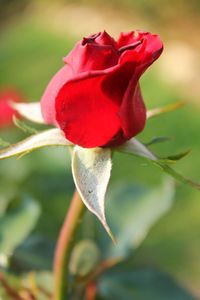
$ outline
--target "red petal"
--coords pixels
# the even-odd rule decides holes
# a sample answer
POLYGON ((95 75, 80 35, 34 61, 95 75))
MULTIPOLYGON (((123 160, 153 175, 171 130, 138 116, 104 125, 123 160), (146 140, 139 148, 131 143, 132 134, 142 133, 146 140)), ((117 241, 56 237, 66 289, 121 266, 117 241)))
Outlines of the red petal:
POLYGON ((95 40, 98 44, 103 45, 108 45, 113 46, 113 49, 114 47, 117 51, 117 44, 115 40, 105 31, 103 32, 97 36, 96 40, 95 40))
POLYGON ((119 95, 114 95, 111 99, 102 89, 102 82, 106 75, 104 74, 100 74, 95 76, 80 79, 69 82, 63 86, 56 99, 56 119, 60 127, 64 132, 67 138, 72 142, 83 147, 89 148, 106 145, 120 130, 120 122, 117 113, 119 109, 119 95))
MULTIPOLYGON (((163 48, 163 45, 158 35, 151 35, 150 33, 146 33, 138 32, 138 37, 140 37, 139 41, 143 42, 137 46, 132 50, 131 49, 125 50, 122 54, 120 58, 120 64, 124 63, 126 61, 134 62, 138 65, 144 66, 142 65, 146 64, 146 69, 151 64, 159 57, 162 52, 163 48)), ((127 45, 123 45, 123 47, 128 46, 129 44, 127 45)), ((131 43, 132 44, 134 44, 133 39, 131 43)))
POLYGON ((72 72, 71 68, 67 65, 66 65, 58 71, 49 83, 41 99, 41 108, 44 119, 47 124, 56 124, 55 115, 55 99, 58 93, 61 88, 72 76, 72 72))
POLYGON ((122 32, 119 37, 117 41, 117 47, 120 48, 136 42, 140 39, 139 38, 137 32, 131 31, 132 32, 124 33, 122 32))
POLYGON ((120 109, 119 114, 124 135, 126 139, 129 139, 141 132, 144 128, 146 120, 146 110, 141 93, 137 78, 133 76, 132 80, 130 82, 124 97, 123 102, 120 109))
POLYGON ((80 73, 83 72, 93 70, 91 71, 99 70, 103 70, 111 67, 117 64, 119 56, 118 55, 117 51, 113 51, 115 50, 110 46, 100 46, 96 44, 85 44, 83 47, 81 44, 77 45, 75 49, 66 57, 64 59, 65 63, 69 64, 72 68, 75 75, 80 73))
POLYGON ((161 41, 159 36, 157 35, 152 35, 148 33, 149 34, 146 34, 145 38, 147 42, 146 45, 146 53, 151 53, 152 55, 152 62, 156 60, 161 54, 163 50, 163 45, 161 41))
POLYGON ((143 38, 143 43, 137 47, 133 50, 125 51, 122 55, 120 59, 120 63, 124 64, 126 61, 131 67, 131 61, 134 66, 134 71, 123 99, 119 114, 121 120, 121 124, 125 137, 129 139, 137 134, 142 131, 145 125, 146 117, 146 110, 143 101, 138 83, 140 77, 143 73, 159 56, 163 50, 163 46, 158 36, 147 33, 139 33, 143 38))
POLYGON ((102 45, 103 42, 107 43, 108 36, 95 35, 89 38, 82 44, 84 50, 80 56, 80 42, 78 46, 67 58, 67 62, 73 65, 75 73, 65 71, 65 67, 57 74, 50 84, 49 91, 43 97, 43 110, 49 122, 56 122, 64 132, 67 138, 75 144, 88 148, 100 146, 112 145, 121 143, 137 134, 144 128, 146 117, 146 111, 140 91, 138 82, 141 75, 155 59, 157 59, 162 51, 162 45, 158 36, 143 32, 139 32, 136 37, 132 32, 126 36, 126 40, 128 47, 121 42, 121 55, 118 64, 116 62, 117 57, 113 53, 108 55, 107 51, 115 47, 102 45), (97 45, 94 41, 102 37, 101 46, 97 45), (142 42, 139 45, 133 43, 138 40, 142 42), (56 110, 56 121, 55 120, 55 108, 56 110))
POLYGON ((118 64, 119 54, 115 46, 113 46, 115 42, 106 32, 96 36, 91 36, 82 40, 84 41, 79 42, 73 50, 64 58, 64 62, 70 65, 73 70, 74 75, 87 71, 104 70, 118 64))

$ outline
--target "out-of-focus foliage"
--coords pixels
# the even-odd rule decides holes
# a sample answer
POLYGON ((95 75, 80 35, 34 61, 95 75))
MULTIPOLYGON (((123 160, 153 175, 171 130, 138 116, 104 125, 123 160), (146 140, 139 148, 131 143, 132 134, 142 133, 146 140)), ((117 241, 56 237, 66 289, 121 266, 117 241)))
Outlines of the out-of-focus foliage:
POLYGON ((92 272, 96 267, 100 261, 100 252, 95 242, 91 240, 87 239, 78 242, 75 246, 72 252, 70 260, 69 269, 71 273, 72 274, 77 277, 82 277, 86 276, 92 272))
POLYGON ((11 255, 15 249, 28 235, 33 228, 34 228, 39 216, 40 210, 38 203, 29 197, 23 197, 25 198, 16 204, 16 201, 12 201, 7 208, 3 215, 0 219, 0 253, 4 255, 11 255))
POLYGON ((16 1, 10 0, 0 0, 0 23, 3 24, 8 22, 11 18, 16 16, 17 14, 22 13, 22 12, 25 8, 29 2, 30 1, 24 0, 19 1, 15 0, 16 1))
POLYGON ((106 300, 110 300, 114 299, 119 300, 124 299, 130 300, 134 299, 143 300, 161 300, 159 299, 168 300, 194 300, 194 297, 185 290, 171 278, 167 274, 159 272, 160 271, 149 269, 135 269, 129 264, 122 264, 115 267, 106 272, 99 281, 98 286, 98 290, 100 295, 106 300))
POLYGON ((145 189, 138 186, 130 185, 125 185, 113 186, 113 190, 108 198, 107 210, 109 213, 108 218, 110 221, 110 226, 117 241, 117 245, 113 247, 110 242, 101 245, 104 249, 103 253, 105 258, 113 257, 118 258, 125 258, 133 252, 141 243, 148 233, 149 229, 153 226, 157 219, 158 219, 170 209, 173 203, 174 197, 174 181, 169 179, 163 182, 163 186, 155 189, 145 189))
MULTIPOLYGON (((167 276, 155 270, 157 268, 166 271, 195 289, 199 289, 200 254, 199 256, 200 241, 199 237, 200 219, 199 193, 185 186, 177 184, 176 200, 172 210, 165 215, 155 226, 154 223, 170 206, 172 199, 165 195, 163 202, 159 202, 161 171, 144 160, 127 155, 115 153, 110 188, 110 198, 108 195, 108 220, 116 235, 120 236, 118 223, 122 224, 124 241, 122 252, 130 255, 128 262, 122 266, 116 266, 102 274, 97 286, 103 300, 112 296, 111 290, 113 283, 117 294, 111 299, 121 295, 125 288, 128 293, 127 298, 137 295, 138 299, 177 299, 194 299, 167 276), (150 228, 152 228, 145 240, 136 250, 132 243, 136 238, 140 242, 150 228), (136 225, 140 228, 141 237, 134 235, 136 225), (128 281, 134 288, 134 294, 126 285, 128 281), (155 197, 149 198, 143 197, 148 192, 155 197), (120 210, 114 211, 115 201, 120 210), (127 183, 125 189, 120 181, 127 183), (141 285, 146 287, 141 292, 141 285), (130 240, 126 237, 131 234, 130 240), (113 209, 113 215, 109 212, 113 209)), ((23 202, 14 200, 15 207, 9 206, 17 195, 31 195, 31 199, 37 199, 36 206, 40 207, 40 217, 35 219, 35 227, 27 229, 24 239, 16 243, 16 232, 8 241, 17 247, 11 257, 9 272, 18 272, 17 278, 6 274, 11 285, 20 287, 24 281, 31 287, 41 284, 51 293, 52 285, 50 273, 38 273, 38 270, 47 270, 51 273, 54 247, 59 230, 67 210, 74 186, 71 175, 69 155, 66 150, 50 148, 39 151, 17 161, 12 159, 0 163, 0 217, 9 211, 14 213, 19 209, 23 216, 23 202), (30 282, 30 274, 26 273, 22 280, 19 274, 31 270, 37 270, 30 282)), ((0 41, 0 86, 11 85, 20 89, 29 101, 39 100, 49 80, 62 64, 62 59, 72 47, 76 39, 71 30, 59 33, 45 24, 45 18, 41 22, 35 21, 34 6, 37 1, 0 1, 1 24, 0 41)), ((153 151, 163 157, 192 148, 191 154, 177 164, 176 169, 198 181, 200 172, 199 154, 200 148, 199 130, 200 126, 199 115, 199 104, 191 104, 177 111, 148 121, 145 131, 138 137, 144 142, 148 142, 154 136, 168 136, 172 138, 164 143, 151 145, 153 151)), ((145 28, 154 24, 159 32, 169 30, 165 36, 166 47, 163 57, 168 51, 167 37, 176 35, 176 31, 182 34, 184 40, 191 39, 193 31, 189 27, 199 14, 199 1, 175 1, 172 5, 167 1, 116 1, 104 2, 82 0, 84 1, 57 1, 63 5, 81 3, 97 7, 100 15, 99 3, 104 7, 113 7, 113 11, 119 10, 128 15, 135 14, 144 19, 145 28), (180 25, 180 19, 190 31, 190 35, 185 32, 180 25)), ((147 107, 151 108, 184 99, 186 95, 178 87, 167 85, 154 67, 141 80, 143 94, 147 107)), ((87 217, 77 238, 92 240, 103 255, 110 254, 116 251, 100 227, 92 216, 87 217)), ((0 132, 0 137, 9 142, 17 142, 28 135, 17 129, 6 129, 0 132)), ((8 300, 1 286, 0 294, 3 299, 8 300)), ((23 230, 25 230, 27 221, 23 221, 23 230)), ((171 73, 164 73, 165 77, 171 77, 171 73)), ((46 299, 41 293, 36 296, 46 299)), ((0 226, 0 237, 3 230, 0 226)), ((50 1, 46 1, 47 9, 50 1)), ((54 18, 50 22, 54 24, 54 18)))

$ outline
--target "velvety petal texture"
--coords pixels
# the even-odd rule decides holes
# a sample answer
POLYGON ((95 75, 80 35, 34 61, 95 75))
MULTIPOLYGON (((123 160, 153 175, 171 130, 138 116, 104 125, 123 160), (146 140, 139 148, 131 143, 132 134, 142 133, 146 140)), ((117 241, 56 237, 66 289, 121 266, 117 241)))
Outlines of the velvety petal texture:
POLYGON ((95 34, 83 39, 75 47, 64 59, 65 65, 53 78, 49 84, 42 98, 41 103, 42 112, 45 120, 48 124, 55 124, 62 129, 67 139, 80 146, 87 148, 113 146, 119 145, 141 132, 145 126, 146 116, 146 111, 139 84, 140 77, 143 73, 160 55, 163 49, 162 43, 157 35, 139 31, 120 34, 119 38, 115 41, 109 34, 105 32, 95 34))

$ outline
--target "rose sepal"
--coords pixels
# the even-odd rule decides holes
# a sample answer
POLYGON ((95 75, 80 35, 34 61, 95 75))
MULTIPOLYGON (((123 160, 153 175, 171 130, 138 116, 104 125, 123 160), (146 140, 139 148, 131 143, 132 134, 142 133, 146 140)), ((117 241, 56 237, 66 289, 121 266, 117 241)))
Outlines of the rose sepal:
POLYGON ((101 222, 110 237, 114 243, 116 242, 114 237, 107 223, 105 213, 105 196, 107 188, 111 174, 112 164, 111 156, 112 154, 111 149, 107 148, 95 148, 89 149, 75 146, 73 150, 72 157, 72 171, 74 182, 83 202, 89 210, 96 215, 101 222))
POLYGON ((1 150, 0 151, 0 160, 14 156, 18 156, 20 157, 33 151, 34 150, 45 147, 52 146, 70 146, 73 144, 67 140, 61 130, 56 128, 52 129, 46 130, 36 134, 32 135, 24 140, 1 150))

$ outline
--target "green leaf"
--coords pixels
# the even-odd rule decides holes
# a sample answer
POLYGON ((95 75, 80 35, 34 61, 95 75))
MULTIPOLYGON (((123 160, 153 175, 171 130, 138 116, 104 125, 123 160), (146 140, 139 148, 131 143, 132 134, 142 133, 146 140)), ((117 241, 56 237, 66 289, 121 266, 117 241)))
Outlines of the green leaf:
POLYGON ((17 185, 11 179, 10 181, 1 179, 0 192, 0 217, 4 215, 5 214, 9 204, 14 198, 16 196, 17 190, 17 185))
POLYGON ((71 255, 69 267, 71 274, 72 274, 78 277, 83 277, 91 273, 97 265, 100 259, 100 254, 99 250, 97 246, 93 241, 88 239, 89 240, 83 240, 78 242, 75 246, 73 250, 71 255))
POLYGON ((80 194, 83 201, 89 210, 97 216, 112 239, 114 239, 110 230, 107 224, 105 214, 105 195, 108 183, 110 178, 112 165, 111 160, 111 150, 107 148, 96 148, 88 149, 77 146, 75 146, 72 157, 72 172, 74 180, 76 187, 80 194))
POLYGON ((54 284, 53 279, 53 274, 49 272, 45 271, 39 271, 41 272, 31 273, 32 277, 31 279, 34 287, 36 287, 37 295, 37 300, 45 300, 52 299, 53 288, 54 284))
POLYGON ((157 116, 159 116, 159 115, 164 113, 171 112, 180 108, 184 106, 185 104, 186 106, 186 102, 182 101, 180 101, 170 104, 167 105, 163 107, 153 108, 155 109, 149 110, 147 112, 147 119, 157 116))
POLYGON ((181 182, 199 190, 200 190, 200 184, 193 181, 185 177, 177 172, 169 166, 166 162, 166 160, 160 159, 153 154, 146 146, 134 138, 132 138, 121 146, 114 148, 114 150, 127 153, 146 158, 148 161, 153 162, 156 166, 160 167, 163 171, 170 175, 177 180, 181 182))
POLYGON ((36 201, 28 197, 21 201, 20 205, 15 208, 11 209, 4 216, 0 218, 0 253, 8 255, 12 254, 14 250, 29 234, 36 224, 40 214, 40 209, 39 205, 36 201))
POLYGON ((163 185, 157 188, 144 188, 131 185, 120 185, 117 187, 113 187, 112 191, 108 197, 108 201, 107 208, 110 213, 109 222, 117 241, 116 246, 108 245, 105 251, 107 257, 125 258, 131 254, 141 243, 145 238, 152 226, 165 214, 169 211, 173 203, 175 190, 174 187, 174 182, 169 176, 164 180, 163 185))
POLYGON ((20 103, 12 102, 12 107, 23 117, 28 120, 36 123, 45 124, 45 122, 42 115, 41 110, 40 104, 39 102, 29 103, 20 103))
POLYGON ((48 239, 47 237, 43 235, 39 235, 31 234, 15 251, 14 256, 13 254, 13 259, 16 263, 18 265, 22 267, 22 269, 30 270, 34 269, 41 270, 51 270, 52 264, 55 245, 52 240, 48 239))
POLYGON ((26 133, 31 134, 36 134, 37 132, 38 131, 34 128, 28 125, 14 116, 13 119, 13 121, 16 127, 17 127, 26 133))
POLYGON ((131 300, 195 300, 195 298, 179 284, 172 278, 168 274, 152 269, 135 269, 129 264, 121 264, 105 272, 101 277, 98 282, 97 290, 99 295, 105 300, 124 300, 122 299, 131 300))
POLYGON ((72 145, 72 143, 68 141, 65 137, 63 133, 60 129, 54 128, 56 129, 50 129, 31 136, 24 140, 7 148, 0 150, 0 160, 14 156, 20 156, 28 153, 39 148, 51 146, 68 146, 72 145))

